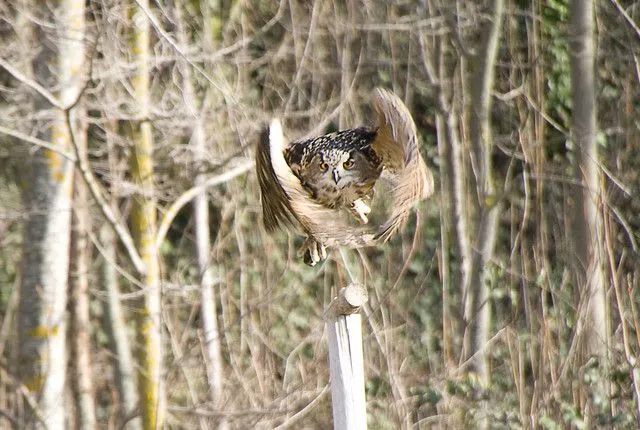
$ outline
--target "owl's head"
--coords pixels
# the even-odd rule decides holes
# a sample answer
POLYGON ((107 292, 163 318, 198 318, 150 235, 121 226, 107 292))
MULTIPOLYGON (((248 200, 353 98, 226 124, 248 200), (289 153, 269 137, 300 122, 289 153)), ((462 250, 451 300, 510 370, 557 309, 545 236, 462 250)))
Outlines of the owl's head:
POLYGON ((317 154, 313 161, 316 165, 317 183, 341 189, 358 182, 362 175, 360 168, 362 167, 361 163, 357 163, 357 154, 353 151, 347 151, 339 149, 328 149, 317 154))
POLYGON ((376 136, 375 132, 362 128, 341 131, 322 136, 311 140, 295 142, 288 150, 287 154, 289 166, 307 189, 311 190, 315 198, 319 199, 324 204, 333 204, 340 205, 342 201, 352 201, 364 192, 368 192, 379 176, 382 169, 381 160, 370 147, 370 143, 376 136), (339 197, 341 201, 331 201, 339 197))

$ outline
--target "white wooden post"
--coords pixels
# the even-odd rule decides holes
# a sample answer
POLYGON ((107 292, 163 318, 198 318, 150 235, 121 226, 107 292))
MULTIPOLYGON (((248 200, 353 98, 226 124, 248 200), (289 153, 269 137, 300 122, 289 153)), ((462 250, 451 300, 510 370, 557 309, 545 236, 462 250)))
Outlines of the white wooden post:
POLYGON ((325 314, 325 320, 328 336, 330 369, 334 430, 366 430, 367 426, 366 405, 364 385, 364 373, 362 335, 360 308, 368 299, 365 287, 359 284, 352 284, 340 290, 338 296, 331 303, 325 314))

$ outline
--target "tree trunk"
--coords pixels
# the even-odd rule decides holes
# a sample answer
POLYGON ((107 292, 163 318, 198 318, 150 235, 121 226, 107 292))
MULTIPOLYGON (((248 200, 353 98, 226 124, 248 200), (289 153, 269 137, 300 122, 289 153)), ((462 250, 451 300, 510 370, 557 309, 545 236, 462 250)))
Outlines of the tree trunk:
MULTIPOLYGON (((223 373, 220 340, 217 317, 216 300, 211 263, 211 253, 209 219, 209 202, 206 189, 204 189, 194 198, 194 216, 196 248, 199 272, 201 276, 201 320, 205 346, 204 351, 205 355, 204 359, 207 375, 210 396, 214 409, 222 408, 222 395, 223 373)), ((193 119, 194 126, 191 140, 191 144, 195 164, 198 171, 195 178, 195 185, 199 186, 205 183, 206 175, 201 172, 206 155, 206 146, 203 114, 197 110, 202 103, 198 101, 194 90, 192 73, 188 64, 181 62, 181 71, 183 78, 184 101, 193 119)), ((176 20, 178 24, 178 40, 183 47, 187 46, 188 40, 184 30, 184 23, 180 6, 176 6, 176 20)), ((222 430, 228 428, 228 424, 223 415, 217 424, 217 428, 222 430)), ((214 32, 211 36, 210 42, 217 46, 222 34, 214 32)), ((221 11, 219 6, 210 12, 219 20, 221 11)), ((216 29, 221 33, 222 28, 216 29)))
MULTIPOLYGON (((460 255, 464 262, 466 257, 470 252, 467 239, 461 240, 453 226, 457 215, 459 215, 457 226, 459 232, 466 229, 467 222, 459 223, 467 213, 461 213, 459 204, 462 199, 456 199, 456 186, 463 183, 458 178, 463 176, 459 170, 457 176, 455 167, 461 165, 455 161, 460 159, 459 155, 461 144, 458 132, 457 114, 453 103, 448 102, 453 91, 452 84, 443 85, 439 97, 441 114, 436 117, 436 124, 438 136, 438 153, 441 158, 440 171, 441 194, 443 202, 441 206, 441 231, 443 271, 442 281, 443 301, 443 347, 445 359, 453 357, 453 327, 459 328, 460 318, 461 313, 457 313, 458 318, 452 318, 451 312, 454 307, 451 301, 453 271, 450 265, 450 255, 457 243, 460 255)), ((447 47, 442 41, 438 47, 438 82, 448 82, 447 77, 451 72, 447 67, 447 47)), ((461 275, 458 280, 463 279, 461 275)))
MULTIPOLYGON (((104 324, 109 340, 110 348, 114 356, 114 379, 120 402, 119 419, 121 424, 133 415, 137 407, 138 401, 134 368, 130 344, 127 332, 127 327, 122 314, 122 307, 120 302, 117 271, 116 266, 116 238, 110 225, 103 225, 100 230, 100 241, 102 245, 102 252, 103 260, 101 268, 101 285, 106 294, 106 298, 103 303, 105 320, 104 324)), ((128 422, 126 429, 133 430, 141 429, 139 417, 128 422)))
POLYGON ((496 198, 492 172, 491 157, 493 146, 490 123, 491 103, 491 91, 493 87, 495 62, 505 0, 492 0, 490 18, 483 26, 480 44, 476 55, 471 84, 472 94, 470 124, 470 152, 473 171, 470 177, 471 186, 467 200, 471 205, 474 221, 472 230, 468 231, 472 246, 469 270, 464 279, 466 329, 464 338, 465 356, 469 361, 470 369, 476 373, 482 386, 487 386, 490 378, 485 349, 488 340, 491 318, 489 299, 489 285, 491 278, 491 269, 490 262, 493 257, 498 227, 500 204, 496 198))
MULTIPOLYGON (((76 171, 74 185, 75 189, 71 243, 70 286, 70 340, 71 354, 70 359, 71 379, 75 405, 76 427, 82 430, 95 429, 96 423, 93 383, 90 358, 91 345, 89 328, 90 324, 88 286, 88 275, 91 257, 88 234, 91 229, 88 193, 80 173, 76 171)), ((83 127, 78 144, 82 147, 82 152, 86 151, 86 128, 83 127)))
MULTIPOLYGON (((66 372, 66 321, 65 312, 67 297, 67 289, 72 181, 72 165, 51 151, 42 150, 33 157, 30 177, 27 188, 25 206, 30 214, 25 225, 23 256, 23 275, 20 299, 19 321, 20 349, 19 371, 23 383, 38 397, 40 412, 46 419, 46 428, 65 428, 65 412, 61 400, 64 396, 66 372)), ((61 122, 51 126, 50 134, 58 134, 57 145, 66 145, 67 135, 61 122)), ((35 413, 27 416, 28 427, 40 428, 40 423, 35 422, 35 413)))
POLYGON ((135 69, 132 81, 138 116, 143 119, 131 122, 133 150, 130 162, 132 179, 137 184, 137 190, 132 207, 132 226, 138 251, 145 265, 146 270, 143 276, 142 285, 145 291, 137 317, 139 349, 138 357, 140 366, 139 381, 139 397, 144 429, 163 428, 164 416, 164 391, 161 378, 162 356, 161 333, 161 305, 159 259, 155 243, 156 227, 156 203, 154 193, 152 132, 149 117, 150 96, 149 91, 149 20, 144 11, 148 9, 148 0, 141 0, 131 5, 131 21, 133 25, 132 31, 131 48, 135 69))
POLYGON ((586 310, 581 333, 584 337, 585 359, 595 356, 606 370, 608 334, 606 312, 606 297, 603 252, 602 245, 604 241, 603 231, 604 221, 599 208, 601 204, 601 182, 596 135, 596 119, 594 53, 594 30, 593 1, 573 0, 571 3, 569 23, 572 106, 572 116, 571 137, 575 147, 575 164, 576 185, 573 193, 574 203, 570 243, 574 244, 575 267, 580 294, 580 303, 586 310))
MULTIPOLYGON (((55 152, 41 149, 32 158, 31 170, 25 195, 25 204, 30 214, 25 226, 23 268, 19 318, 20 354, 19 372, 23 383, 33 392, 38 401, 39 412, 27 414, 26 425, 30 428, 65 428, 64 400, 66 372, 66 319, 67 285, 69 270, 69 255, 73 164, 55 152)), ((65 105, 75 99, 79 90, 84 54, 84 0, 62 0, 56 9, 50 8, 46 18, 56 25, 52 27, 39 26, 35 32, 42 50, 33 62, 35 80, 45 88, 60 86, 59 101, 65 105)), ((63 150, 69 150, 70 136, 63 113, 56 112, 53 122, 40 138, 63 150)), ((51 106, 41 98, 37 98, 36 109, 47 109, 51 106)))
MULTIPOLYGON (((205 361, 211 399, 214 407, 221 407, 223 374, 220 341, 217 319, 216 301, 210 255, 209 203, 206 190, 202 190, 195 199, 194 204, 196 243, 199 273, 201 274, 201 314, 206 356, 205 361)), ((195 128, 192 137, 192 144, 196 162, 203 160, 205 151, 204 129, 201 118, 197 118, 195 128)), ((196 177, 195 186, 202 185, 206 180, 205 175, 200 173, 196 177)), ((218 428, 227 428, 226 422, 222 416, 218 428)))

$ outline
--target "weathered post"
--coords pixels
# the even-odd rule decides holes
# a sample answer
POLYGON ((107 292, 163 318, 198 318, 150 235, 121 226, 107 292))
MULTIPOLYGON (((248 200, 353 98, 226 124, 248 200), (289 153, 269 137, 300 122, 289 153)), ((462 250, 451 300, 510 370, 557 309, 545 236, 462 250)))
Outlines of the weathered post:
POLYGON ((367 428, 362 339, 361 316, 359 312, 360 308, 368 299, 365 287, 360 284, 351 284, 340 290, 338 295, 330 304, 325 314, 325 319, 329 343, 329 357, 334 430, 359 430, 367 428))

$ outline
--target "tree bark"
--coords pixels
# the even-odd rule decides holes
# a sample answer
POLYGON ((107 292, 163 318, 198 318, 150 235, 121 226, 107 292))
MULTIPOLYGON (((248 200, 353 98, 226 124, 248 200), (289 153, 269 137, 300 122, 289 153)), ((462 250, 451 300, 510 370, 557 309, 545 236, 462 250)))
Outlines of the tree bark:
POLYGON ((602 203, 601 178, 596 134, 597 130, 596 118, 597 114, 595 93, 596 89, 595 73, 593 1, 583 0, 571 0, 569 23, 572 109, 571 138, 575 147, 575 169, 576 185, 573 192, 574 204, 570 243, 574 244, 575 267, 580 294, 580 304, 587 307, 582 329, 586 358, 596 356, 602 363, 606 364, 608 337, 606 310, 606 294, 604 268, 604 252, 602 248, 604 241, 604 222, 600 207, 602 203))
POLYGON ((473 172, 470 176, 472 185, 467 200, 472 208, 471 212, 474 217, 473 228, 467 232, 470 236, 472 246, 469 270, 464 279, 466 329, 464 338, 465 356, 469 361, 470 369, 476 373, 482 386, 487 386, 490 378, 485 349, 488 340, 491 318, 491 308, 489 302, 489 285, 491 278, 491 261, 493 257, 498 227, 500 204, 496 198, 492 172, 491 157, 493 146, 490 121, 491 105, 491 91, 493 87, 495 62, 504 7, 504 0, 493 0, 491 4, 490 19, 483 25, 481 39, 476 55, 471 84, 472 94, 470 124, 470 152, 473 172))
MULTIPOLYGON (((90 356, 91 347, 88 284, 88 275, 91 257, 88 234, 91 229, 88 193, 80 173, 76 171, 74 184, 75 190, 74 194, 73 225, 71 239, 70 290, 70 345, 71 349, 70 368, 73 374, 71 378, 75 405, 76 427, 83 430, 95 429, 96 423, 92 370, 90 356)), ((78 144, 82 147, 82 152, 86 151, 86 128, 83 127, 78 144)))
MULTIPOLYGON (((23 383, 39 398, 40 414, 46 418, 46 424, 35 421, 35 413, 27 416, 27 426, 37 428, 65 428, 65 414, 63 403, 66 373, 66 323, 65 310, 67 298, 67 289, 72 181, 72 166, 56 154, 46 150, 35 155, 32 162, 30 178, 27 187, 25 204, 30 214, 25 225, 23 256, 23 277, 20 297, 19 318, 20 354, 19 372, 23 383)), ((50 133, 59 135, 58 145, 64 145, 67 138, 60 123, 51 127, 50 133)))
POLYGON ((140 309, 137 310, 137 329, 139 346, 138 357, 140 367, 138 388, 143 427, 149 430, 163 427, 165 402, 161 376, 162 360, 161 329, 161 299, 158 249, 155 244, 156 230, 156 203, 154 192, 152 131, 149 116, 150 95, 149 90, 149 36, 150 24, 144 10, 148 10, 149 4, 148 0, 140 0, 131 5, 131 20, 132 24, 131 45, 132 56, 135 66, 132 83, 138 116, 143 119, 131 122, 133 149, 130 162, 132 179, 137 186, 132 208, 132 224, 136 245, 145 266, 142 282, 144 293, 140 309))
MULTIPOLYGON (((21 289, 19 318, 20 352, 19 372, 24 385, 30 389, 38 400, 39 411, 27 414, 26 425, 30 428, 64 428, 66 416, 63 403, 66 374, 66 308, 69 265, 73 164, 56 152, 41 149, 32 157, 31 170, 25 195, 25 205, 30 213, 25 228, 23 252, 23 276, 21 289)), ((33 62, 34 79, 45 88, 60 86, 59 101, 66 105, 76 98, 80 87, 84 54, 84 0, 61 0, 56 8, 47 8, 45 19, 56 24, 52 27, 39 26, 35 32, 42 50, 33 62)), ((67 127, 63 112, 58 111, 48 129, 38 137, 62 150, 70 148, 70 131, 67 127)), ((35 109, 47 109, 52 106, 46 101, 38 97, 35 109)))
MULTIPOLYGON (((464 261, 465 252, 469 249, 462 250, 464 243, 457 238, 454 225, 458 211, 455 197, 456 183, 454 148, 460 148, 460 140, 457 134, 458 125, 454 106, 447 101, 452 91, 450 83, 444 89, 444 83, 439 96, 441 114, 437 115, 436 122, 438 145, 438 153, 441 159, 440 168, 440 190, 442 201, 440 208, 441 228, 442 272, 441 276, 443 304, 443 351, 446 361, 451 360, 453 356, 453 327, 458 327, 459 318, 453 318, 451 312, 453 308, 451 298, 453 283, 452 279, 451 254, 456 245, 459 245, 460 254, 464 261)), ((446 46, 443 41, 438 48, 438 82, 447 82, 446 75, 452 72, 446 68, 446 46)), ((460 170, 457 175, 462 176, 460 170)))
MULTIPOLYGON (((114 356, 114 379, 120 402, 119 419, 121 424, 134 414, 138 404, 137 387, 131 349, 126 324, 123 317, 118 284, 118 276, 116 266, 116 238, 110 225, 103 225, 100 230, 100 241, 102 245, 102 252, 103 260, 100 271, 101 275, 101 285, 106 294, 106 298, 103 303, 104 309, 104 324, 109 340, 110 348, 114 356)), ((130 430, 136 430, 141 428, 141 422, 139 418, 134 418, 129 421, 126 428, 130 430)))

